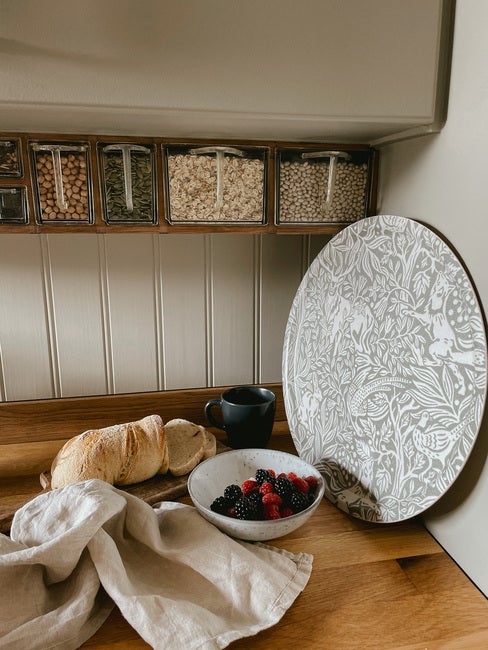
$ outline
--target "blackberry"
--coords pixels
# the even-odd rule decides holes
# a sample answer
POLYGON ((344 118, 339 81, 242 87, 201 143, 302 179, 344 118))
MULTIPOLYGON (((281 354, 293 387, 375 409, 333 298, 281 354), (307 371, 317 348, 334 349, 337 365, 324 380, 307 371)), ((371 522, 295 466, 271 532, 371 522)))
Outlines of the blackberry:
POLYGON ((265 482, 268 482, 274 485, 275 479, 270 473, 268 470, 263 469, 259 469, 256 471, 255 478, 256 482, 260 485, 265 482))
POLYGON ((258 519, 262 518, 263 509, 262 496, 260 493, 256 492, 248 495, 247 494, 247 499, 252 503, 254 504, 256 511, 256 518, 258 519))
POLYGON ((226 498, 231 502, 232 506, 240 499, 243 495, 242 491, 239 485, 235 484, 226 487, 224 491, 224 497, 226 498))
POLYGON ((252 502, 258 505, 262 503, 262 496, 259 492, 255 492, 248 495, 247 494, 247 499, 252 502))
POLYGON ((310 505, 314 502, 315 498, 315 496, 313 493, 309 492, 306 496, 308 500, 308 505, 310 505))
POLYGON ((285 477, 280 477, 275 480, 275 486, 274 484, 275 491, 283 500, 285 502, 289 502, 291 496, 296 490, 294 485, 292 481, 285 477))
POLYGON ((241 497, 235 504, 235 514, 237 519, 243 519, 247 520, 256 519, 258 511, 256 504, 252 500, 247 497, 241 497))
POLYGON ((310 504, 308 495, 297 491, 292 494, 289 501, 289 504, 294 513, 300 512, 306 509, 310 504))
POLYGON ((230 502, 225 496, 220 496, 215 499, 211 504, 210 509, 214 512, 225 515, 232 504, 230 502))

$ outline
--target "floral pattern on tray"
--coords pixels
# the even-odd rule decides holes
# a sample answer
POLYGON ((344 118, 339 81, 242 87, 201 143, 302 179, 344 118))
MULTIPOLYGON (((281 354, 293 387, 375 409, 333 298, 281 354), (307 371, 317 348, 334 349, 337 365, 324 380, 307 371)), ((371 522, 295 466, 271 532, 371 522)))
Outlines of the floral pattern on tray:
POLYGON ((482 417, 486 392, 486 340, 482 315, 468 275, 450 248, 430 229, 413 220, 396 216, 375 216, 354 223, 333 238, 318 255, 304 277, 293 302, 286 329, 283 356, 283 387, 286 411, 292 436, 300 456, 320 469, 326 481, 326 497, 353 516, 369 521, 392 522, 408 519, 424 511, 441 497, 456 479, 472 449, 482 417))

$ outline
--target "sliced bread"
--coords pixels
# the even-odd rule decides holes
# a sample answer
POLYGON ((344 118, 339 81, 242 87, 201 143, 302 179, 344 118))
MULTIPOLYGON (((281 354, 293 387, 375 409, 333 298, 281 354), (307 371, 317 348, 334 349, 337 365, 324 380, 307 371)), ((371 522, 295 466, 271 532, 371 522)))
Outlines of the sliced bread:
POLYGON ((166 423, 165 428, 169 459, 169 472, 175 476, 182 476, 189 473, 203 458, 205 453, 207 441, 204 428, 185 419, 177 418, 166 423))
POLYGON ((205 429, 204 430, 205 439, 206 441, 205 446, 204 459, 206 459, 216 455, 217 449, 217 441, 215 435, 205 429))

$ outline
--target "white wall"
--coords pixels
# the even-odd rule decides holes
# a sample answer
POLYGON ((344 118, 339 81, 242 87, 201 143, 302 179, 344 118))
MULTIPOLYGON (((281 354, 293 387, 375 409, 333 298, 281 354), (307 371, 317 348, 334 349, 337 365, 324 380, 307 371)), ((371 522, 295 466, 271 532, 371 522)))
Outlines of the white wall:
POLYGON ((259 382, 280 382, 283 338, 289 310, 304 270, 329 238, 325 236, 250 235, 68 234, 46 235, 0 235, 0 401, 146 391, 259 382))
MULTIPOLYGON (((458 0, 456 12, 451 84, 447 123, 441 134, 387 146, 381 151, 379 213, 397 214, 413 218, 432 226, 447 238, 467 265, 486 311, 488 303, 487 243, 488 235, 488 47, 485 27, 488 23, 488 3, 484 0, 458 0)), ((488 467, 486 463, 488 448, 488 418, 486 414, 476 445, 460 477, 449 491, 425 516, 428 528, 480 588, 488 595, 488 467)))

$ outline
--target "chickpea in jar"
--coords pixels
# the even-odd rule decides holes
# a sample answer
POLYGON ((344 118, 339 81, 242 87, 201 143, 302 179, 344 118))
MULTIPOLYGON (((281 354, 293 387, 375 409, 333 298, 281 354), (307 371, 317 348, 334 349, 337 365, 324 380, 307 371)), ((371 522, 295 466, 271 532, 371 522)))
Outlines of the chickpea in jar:
POLYGON ((280 223, 304 222, 308 223, 319 222, 343 223, 356 221, 364 216, 367 191, 368 166, 366 163, 358 164, 351 162, 338 162, 334 189, 331 202, 327 203, 329 162, 301 162, 284 160, 280 163, 279 212, 280 223))
POLYGON ((89 200, 86 155, 82 152, 60 152, 60 158, 62 174, 61 179, 63 196, 58 196, 54 167, 51 153, 47 151, 37 152, 36 159, 37 181, 41 214, 42 221, 89 221, 89 200), (61 204, 64 197, 65 205, 61 204))

